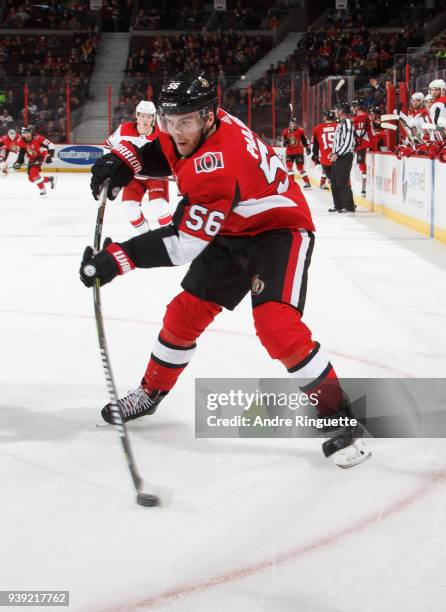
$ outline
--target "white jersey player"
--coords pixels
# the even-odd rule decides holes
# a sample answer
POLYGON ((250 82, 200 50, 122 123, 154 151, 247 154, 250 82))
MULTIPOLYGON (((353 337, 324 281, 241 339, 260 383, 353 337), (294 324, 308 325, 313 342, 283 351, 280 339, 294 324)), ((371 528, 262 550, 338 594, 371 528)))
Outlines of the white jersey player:
POLYGON ((446 82, 442 79, 436 79, 430 82, 429 88, 429 92, 431 95, 433 101, 429 111, 430 113, 430 118, 432 123, 437 124, 440 117, 446 118, 446 82))
MULTIPOLYGON (((169 196, 168 181, 161 179, 148 179, 145 175, 136 174, 133 180, 124 188, 122 196, 122 205, 131 224, 139 234, 149 230, 149 225, 141 209, 141 203, 144 196, 147 191, 151 206, 155 207, 159 225, 164 226, 169 224, 172 220, 169 202, 169 196)), ((136 106, 136 121, 122 123, 114 133, 109 136, 103 146, 108 150, 114 149, 122 142, 129 142, 139 148, 158 138, 158 129, 155 122, 156 118, 156 108, 152 102, 143 100, 136 106)))

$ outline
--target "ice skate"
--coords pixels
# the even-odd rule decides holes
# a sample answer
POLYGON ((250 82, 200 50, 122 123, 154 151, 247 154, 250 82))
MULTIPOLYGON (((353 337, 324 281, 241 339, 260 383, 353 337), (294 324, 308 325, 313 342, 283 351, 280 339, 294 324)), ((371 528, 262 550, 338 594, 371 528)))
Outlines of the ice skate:
MULTIPOLYGON (((135 391, 131 391, 124 397, 118 400, 118 406, 121 412, 124 422, 136 419, 140 417, 153 414, 156 410, 160 402, 168 392, 155 390, 148 394, 140 385, 135 391)), ((109 424, 113 424, 111 409, 111 404, 109 403, 101 411, 102 418, 109 424)))
POLYGON ((331 438, 322 444, 322 450, 326 458, 331 456, 335 464, 342 468, 349 468, 363 462, 371 456, 371 451, 367 447, 362 437, 364 433, 363 427, 356 420, 356 424, 351 424, 350 421, 355 418, 351 410, 348 400, 344 399, 342 407, 338 410, 338 414, 333 417, 347 419, 347 424, 338 426, 328 427, 324 429, 324 433, 334 434, 331 438))

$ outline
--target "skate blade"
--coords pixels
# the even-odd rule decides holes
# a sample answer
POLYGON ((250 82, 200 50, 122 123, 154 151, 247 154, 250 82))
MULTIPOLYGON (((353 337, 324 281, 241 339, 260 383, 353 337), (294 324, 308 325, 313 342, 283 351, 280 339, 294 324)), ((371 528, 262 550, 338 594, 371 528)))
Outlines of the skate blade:
POLYGON ((368 453, 364 455, 360 456, 349 464, 340 464, 335 462, 335 466, 336 465, 342 469, 348 469, 357 465, 365 461, 371 457, 373 452, 369 451, 368 452, 368 453))

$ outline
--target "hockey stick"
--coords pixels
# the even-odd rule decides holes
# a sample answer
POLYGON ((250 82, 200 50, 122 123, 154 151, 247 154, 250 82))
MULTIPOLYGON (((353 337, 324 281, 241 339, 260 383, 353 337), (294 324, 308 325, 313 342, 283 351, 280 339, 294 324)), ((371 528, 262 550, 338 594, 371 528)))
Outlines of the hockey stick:
POLYGON ((382 114, 381 117, 381 121, 398 120, 399 118, 398 114, 382 114))
MULTIPOLYGON (((133 455, 127 430, 120 410, 118 404, 118 399, 107 346, 103 321, 100 293, 100 282, 98 278, 93 288, 95 317, 102 363, 106 380, 110 403, 110 410, 113 422, 118 432, 126 459, 137 494, 136 500, 139 505, 147 507, 156 506, 160 504, 160 499, 155 495, 142 492, 144 484, 138 473, 133 455)), ((94 238, 94 247, 96 253, 100 250, 101 237, 107 197, 108 181, 106 181, 100 195, 100 202, 97 214, 94 238)))
POLYGON ((397 125, 386 122, 381 122, 381 124, 380 124, 383 129, 389 129, 393 131, 395 131, 398 129, 397 125))
POLYGON ((175 178, 171 176, 167 177, 152 176, 142 175, 138 175, 138 177, 136 178, 143 180, 165 180, 176 183, 176 179, 175 178))
POLYGON ((335 87, 336 103, 339 104, 340 102, 340 91, 345 84, 345 80, 342 78, 341 78, 335 87))
POLYGON ((402 126, 411 144, 415 149, 417 145, 423 144, 423 141, 414 135, 412 131, 412 126, 410 125, 409 118, 401 111, 394 111, 395 114, 398 114, 398 119, 402 126))

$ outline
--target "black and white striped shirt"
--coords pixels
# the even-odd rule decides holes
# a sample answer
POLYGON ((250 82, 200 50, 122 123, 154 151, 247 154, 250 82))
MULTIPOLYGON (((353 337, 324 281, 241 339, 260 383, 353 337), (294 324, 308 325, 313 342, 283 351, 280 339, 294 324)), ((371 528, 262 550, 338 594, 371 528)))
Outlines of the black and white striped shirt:
POLYGON ((355 144, 355 132, 352 120, 350 118, 346 117, 339 122, 336 129, 333 142, 332 154, 335 154, 339 156, 354 152, 355 144))

